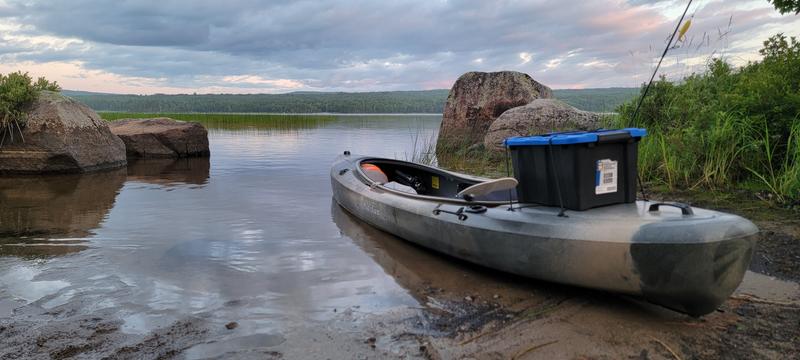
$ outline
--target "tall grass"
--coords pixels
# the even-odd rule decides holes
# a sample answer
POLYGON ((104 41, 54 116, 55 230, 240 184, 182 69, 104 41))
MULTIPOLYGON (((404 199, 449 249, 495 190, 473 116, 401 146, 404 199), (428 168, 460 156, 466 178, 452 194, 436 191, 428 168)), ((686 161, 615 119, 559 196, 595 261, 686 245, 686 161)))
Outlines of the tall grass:
POLYGON ((792 199, 800 199, 800 121, 795 121, 790 131, 785 151, 783 151, 783 159, 777 159, 776 154, 782 153, 772 139, 768 126, 765 124, 760 143, 764 156, 762 163, 761 169, 747 168, 751 173, 777 197, 778 201, 782 202, 786 202, 792 199))
POLYGON ((711 61, 706 72, 690 75, 678 82, 670 82, 662 78, 654 83, 650 93, 643 102, 639 116, 632 118, 637 99, 620 107, 618 115, 607 125, 612 127, 639 126, 648 128, 649 136, 643 139, 639 147, 639 170, 643 178, 653 183, 662 184, 671 189, 701 189, 728 190, 739 188, 770 192, 779 203, 790 203, 800 199, 800 94, 800 43, 779 34, 766 41, 761 52, 765 59, 736 69, 719 59, 711 61))
MULTIPOLYGON (((679 187, 692 189, 701 188, 722 189, 738 181, 741 173, 741 159, 753 145, 750 138, 752 131, 751 124, 727 112, 718 112, 714 114, 710 125, 701 127, 696 125, 668 130, 657 127, 649 128, 650 134, 642 140, 639 146, 639 170, 644 178, 668 186, 671 190, 679 187)), ((610 125, 614 127, 628 126, 620 119, 610 125)))
POLYGON ((99 116, 108 121, 130 118, 145 118, 168 117, 176 120, 200 122, 206 126, 213 129, 242 130, 250 129, 269 130, 280 130, 309 129, 318 127, 326 122, 334 120, 336 116, 328 115, 296 115, 274 114, 236 114, 214 113, 145 113, 101 112, 99 116))
POLYGON ((436 147, 437 135, 436 133, 432 133, 425 135, 421 129, 418 129, 411 135, 412 147, 409 154, 405 154, 405 160, 431 166, 438 166, 438 163, 436 155, 436 147))
POLYGON ((501 177, 507 174, 505 154, 487 150, 484 146, 482 142, 475 144, 475 135, 467 133, 468 134, 452 134, 446 137, 440 137, 438 142, 435 147, 437 159, 439 166, 450 170, 482 176, 493 177, 501 177))

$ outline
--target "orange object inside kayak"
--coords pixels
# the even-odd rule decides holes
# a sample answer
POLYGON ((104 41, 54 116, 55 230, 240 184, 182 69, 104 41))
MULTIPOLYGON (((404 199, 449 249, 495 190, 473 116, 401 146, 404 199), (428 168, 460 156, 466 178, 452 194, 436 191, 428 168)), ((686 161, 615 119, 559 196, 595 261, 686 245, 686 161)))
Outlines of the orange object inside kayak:
POLYGON ((388 182, 388 178, 386 174, 377 166, 373 164, 361 164, 361 169, 371 180, 381 184, 388 182))

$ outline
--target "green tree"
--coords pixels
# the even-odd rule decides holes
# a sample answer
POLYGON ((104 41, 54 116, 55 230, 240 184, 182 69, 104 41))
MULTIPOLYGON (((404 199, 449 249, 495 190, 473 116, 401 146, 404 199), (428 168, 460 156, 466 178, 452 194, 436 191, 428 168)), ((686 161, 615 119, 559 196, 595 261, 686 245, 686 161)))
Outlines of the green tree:
POLYGON ((796 14, 800 13, 800 0, 769 0, 778 11, 782 14, 794 12, 796 14))

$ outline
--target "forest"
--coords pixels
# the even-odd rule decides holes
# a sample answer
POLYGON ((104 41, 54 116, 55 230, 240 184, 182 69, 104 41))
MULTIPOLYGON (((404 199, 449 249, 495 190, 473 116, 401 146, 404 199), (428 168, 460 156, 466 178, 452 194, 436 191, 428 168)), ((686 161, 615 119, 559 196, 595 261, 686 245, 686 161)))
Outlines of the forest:
MULTIPOLYGON (((296 92, 281 94, 252 94, 236 95, 232 94, 128 95, 95 93, 64 90, 64 94, 85 103, 96 111, 156 113, 441 113, 449 91, 443 90, 372 92, 296 92)), ((575 89, 553 90, 556 97, 582 110, 604 112, 609 112, 639 93, 637 88, 604 88, 602 89, 575 89)))

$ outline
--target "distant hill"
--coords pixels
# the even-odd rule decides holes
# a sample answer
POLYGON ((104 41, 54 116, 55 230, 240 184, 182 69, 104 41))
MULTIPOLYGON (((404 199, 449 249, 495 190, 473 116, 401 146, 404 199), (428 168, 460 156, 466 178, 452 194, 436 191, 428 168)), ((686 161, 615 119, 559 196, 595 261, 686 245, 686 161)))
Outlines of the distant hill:
MULTIPOLYGON (((85 103, 96 111, 139 112, 146 113, 183 113, 187 112, 210 113, 220 112, 239 113, 429 113, 441 113, 449 91, 441 88, 440 90, 375 92, 314 92, 306 91, 281 94, 253 94, 235 95, 231 94, 135 95, 109 94, 67 90, 61 91, 66 95, 85 103)), ((582 110, 605 112, 614 111, 619 105, 635 96, 638 92, 638 88, 599 88, 597 89, 555 89, 554 93, 556 97, 582 110)))
POLYGON ((639 94, 640 88, 623 88, 617 87, 615 88, 600 88, 578 89, 558 89, 554 90, 555 97, 579 109, 588 111, 603 112, 615 112, 618 106, 630 100, 639 94))

